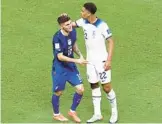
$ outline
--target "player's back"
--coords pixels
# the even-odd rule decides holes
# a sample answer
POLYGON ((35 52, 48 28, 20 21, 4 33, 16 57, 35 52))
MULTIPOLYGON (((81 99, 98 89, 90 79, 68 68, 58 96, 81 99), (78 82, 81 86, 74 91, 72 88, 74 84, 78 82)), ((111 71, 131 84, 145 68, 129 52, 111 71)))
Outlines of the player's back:
POLYGON ((111 36, 112 35, 106 23, 100 19, 97 19, 95 23, 92 24, 87 20, 80 18, 82 19, 77 20, 76 23, 78 26, 82 27, 84 32, 84 36, 87 52, 87 59, 90 61, 97 61, 106 60, 108 54, 107 51, 105 43, 105 40, 111 36))
POLYGON ((73 46, 76 40, 76 32, 74 28, 73 30, 68 36, 64 36, 61 31, 60 29, 58 32, 57 31, 53 37, 53 53, 54 57, 53 62, 53 68, 55 71, 56 69, 58 73, 61 73, 67 71, 71 71, 75 70, 76 66, 75 63, 71 62, 67 62, 61 61, 58 59, 57 54, 62 53, 64 53, 62 54, 68 57, 73 58, 74 58, 73 51, 73 46))

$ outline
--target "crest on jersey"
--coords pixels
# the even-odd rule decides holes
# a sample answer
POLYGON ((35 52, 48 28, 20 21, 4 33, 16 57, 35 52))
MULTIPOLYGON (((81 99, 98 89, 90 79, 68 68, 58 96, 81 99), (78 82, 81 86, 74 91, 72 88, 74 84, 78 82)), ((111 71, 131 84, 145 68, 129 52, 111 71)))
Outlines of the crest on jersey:
POLYGON ((68 45, 71 45, 72 43, 71 39, 68 39, 68 45))
POLYGON ((94 32, 93 30, 92 37, 95 38, 96 34, 95 30, 94 32))

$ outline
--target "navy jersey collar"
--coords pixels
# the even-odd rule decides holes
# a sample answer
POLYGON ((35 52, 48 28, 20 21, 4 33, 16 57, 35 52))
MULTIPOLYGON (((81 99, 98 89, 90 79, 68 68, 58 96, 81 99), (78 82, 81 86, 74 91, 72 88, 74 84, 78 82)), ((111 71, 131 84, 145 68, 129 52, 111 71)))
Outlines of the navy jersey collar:
POLYGON ((71 31, 68 35, 64 35, 61 29, 59 31, 61 35, 65 37, 69 37, 71 33, 71 31))

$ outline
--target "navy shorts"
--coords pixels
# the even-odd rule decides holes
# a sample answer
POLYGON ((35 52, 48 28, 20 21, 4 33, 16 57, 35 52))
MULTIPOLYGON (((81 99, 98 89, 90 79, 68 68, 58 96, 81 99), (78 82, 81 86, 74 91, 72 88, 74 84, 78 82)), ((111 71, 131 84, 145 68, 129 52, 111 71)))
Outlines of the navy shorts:
POLYGON ((52 75, 53 87, 53 92, 62 91, 65 89, 66 82, 69 82, 72 86, 76 86, 77 85, 82 84, 82 80, 78 71, 77 70, 75 71, 69 71, 62 73, 58 73, 58 74, 54 71, 52 71, 52 75))

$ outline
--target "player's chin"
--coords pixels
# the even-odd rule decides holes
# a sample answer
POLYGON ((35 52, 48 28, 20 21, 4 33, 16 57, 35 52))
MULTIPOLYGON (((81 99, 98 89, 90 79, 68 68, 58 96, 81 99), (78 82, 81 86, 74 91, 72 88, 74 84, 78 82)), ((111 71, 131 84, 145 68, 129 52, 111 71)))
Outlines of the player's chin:
POLYGON ((68 31, 71 32, 72 30, 72 28, 69 28, 68 31))
POLYGON ((80 16, 84 19, 86 19, 86 17, 84 16, 80 16))
POLYGON ((85 15, 83 14, 81 14, 81 18, 85 19, 85 15))
POLYGON ((83 15, 80 16, 84 19, 87 19, 89 17, 87 16, 83 14, 83 15))

